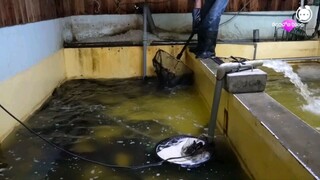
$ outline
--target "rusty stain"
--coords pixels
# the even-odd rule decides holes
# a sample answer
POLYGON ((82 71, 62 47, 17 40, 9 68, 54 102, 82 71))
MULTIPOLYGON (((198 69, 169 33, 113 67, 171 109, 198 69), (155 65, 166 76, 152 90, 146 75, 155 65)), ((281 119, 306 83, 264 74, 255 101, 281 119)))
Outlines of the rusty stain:
POLYGON ((82 49, 78 49, 79 60, 80 70, 81 74, 84 74, 84 64, 83 59, 84 55, 83 54, 82 49))
POLYGON ((91 48, 92 60, 92 68, 93 74, 94 72, 99 70, 99 55, 97 51, 98 50, 92 49, 91 48))

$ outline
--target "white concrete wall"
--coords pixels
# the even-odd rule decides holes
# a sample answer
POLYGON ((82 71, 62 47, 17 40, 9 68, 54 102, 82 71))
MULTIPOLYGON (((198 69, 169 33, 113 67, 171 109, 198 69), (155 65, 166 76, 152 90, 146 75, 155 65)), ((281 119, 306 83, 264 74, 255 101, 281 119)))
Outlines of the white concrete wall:
MULTIPOLYGON (((66 78, 63 48, 63 40, 62 36, 64 27, 65 19, 55 19, 22 25, 0 28, 0 103, 12 113, 21 120, 24 120, 46 100, 50 95, 54 88, 66 78)), ((13 128, 18 123, 10 117, 0 108, 0 143, 13 128)))
MULTIPOLYGON (((295 11, 288 11, 286 12, 260 12, 242 13, 236 16, 229 22, 220 26, 219 38, 223 40, 232 40, 234 39, 239 40, 244 39, 244 40, 253 38, 253 29, 259 29, 260 39, 264 40, 273 39, 275 30, 273 23, 281 23, 287 19, 291 19, 295 11)), ((313 19, 308 23, 306 27, 308 35, 310 35, 314 32, 314 28, 316 23, 317 7, 313 5, 312 9, 314 13, 313 19)), ((235 15, 226 13, 222 18, 221 23, 223 23, 227 21, 235 15)), ((282 33, 281 28, 277 33, 282 33)))
MULTIPOLYGON (((219 34, 219 39, 224 40, 251 40, 253 37, 253 29, 259 29, 260 39, 273 40, 275 28, 273 27, 273 23, 280 23, 287 19, 291 19, 295 11, 286 11, 284 12, 259 12, 239 13, 226 13, 222 16, 220 25, 219 34)), ((153 15, 156 26, 169 31, 178 32, 183 32, 190 31, 191 27, 191 13, 187 14, 155 14, 153 15)), ((318 10, 318 7, 312 5, 312 9, 314 13, 313 18, 307 25, 308 34, 310 35, 313 33, 316 22, 316 18, 318 10)))
POLYGON ((45 58, 53 54, 62 48, 63 48, 63 42, 62 35, 65 19, 56 19, 54 20, 43 21, 39 22, 0 28, 0 71, 0 82, 13 76, 35 65, 45 58))
POLYGON ((80 41, 90 38, 100 38, 104 36, 117 34, 125 32, 131 29, 137 29, 141 28, 142 24, 142 15, 88 15, 86 16, 75 16, 69 17, 69 21, 71 24, 69 27, 73 35, 73 39, 80 41))
MULTIPOLYGON (((281 23, 283 20, 291 18, 294 11, 286 11, 284 12, 264 12, 234 13, 226 13, 222 16, 221 23, 224 23, 220 27, 219 39, 224 40, 251 40, 253 36, 253 29, 259 29, 260 39, 264 39, 273 40, 275 28, 273 27, 273 23, 281 23), (229 22, 224 24, 227 20, 229 22)), ((106 36, 122 33, 134 29, 138 29, 142 30, 142 15, 106 15, 84 16, 75 16, 71 17, 71 27, 70 27, 74 37, 78 40, 84 40, 90 38, 100 38, 106 36)), ((191 24, 192 22, 191 13, 180 14, 175 13, 173 14, 153 14, 154 21, 156 26, 161 29, 173 33, 177 33, 184 34, 184 36, 179 35, 171 36, 179 40, 186 40, 191 31, 191 24)), ((311 32, 315 26, 317 11, 317 7, 313 5, 312 9, 314 13, 314 17, 311 22, 307 26, 308 32, 311 36, 311 32)), ((160 33, 159 37, 163 39, 164 33, 160 33)), ((131 33, 128 40, 135 34, 131 33)), ((149 35, 149 39, 156 38, 149 35)), ((140 36, 142 34, 135 33, 140 36)), ((120 41, 124 39, 119 38, 120 41)))

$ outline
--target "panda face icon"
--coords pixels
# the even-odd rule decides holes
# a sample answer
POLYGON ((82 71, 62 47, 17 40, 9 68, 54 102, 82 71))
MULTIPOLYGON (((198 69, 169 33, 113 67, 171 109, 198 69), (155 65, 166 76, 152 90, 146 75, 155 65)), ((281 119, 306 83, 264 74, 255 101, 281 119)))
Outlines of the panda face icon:
POLYGON ((297 20, 298 20, 303 23, 308 23, 312 18, 312 9, 311 11, 310 6, 305 6, 304 8, 300 7, 299 8, 296 13, 296 16, 297 20))

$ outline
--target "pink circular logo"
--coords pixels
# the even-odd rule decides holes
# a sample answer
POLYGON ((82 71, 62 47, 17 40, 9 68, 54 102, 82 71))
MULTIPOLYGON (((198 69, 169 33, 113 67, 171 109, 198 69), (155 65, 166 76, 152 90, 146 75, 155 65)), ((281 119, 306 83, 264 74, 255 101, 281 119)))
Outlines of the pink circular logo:
POLYGON ((295 20, 291 19, 287 19, 282 22, 282 27, 285 31, 290 32, 297 26, 297 22, 295 20))

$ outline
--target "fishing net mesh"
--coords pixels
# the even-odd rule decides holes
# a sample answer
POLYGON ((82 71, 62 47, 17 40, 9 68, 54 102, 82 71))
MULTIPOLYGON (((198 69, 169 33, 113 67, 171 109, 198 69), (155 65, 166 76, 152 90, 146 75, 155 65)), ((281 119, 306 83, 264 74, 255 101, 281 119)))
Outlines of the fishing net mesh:
POLYGON ((193 82, 193 71, 180 60, 176 59, 175 57, 166 52, 162 50, 158 50, 156 54, 153 59, 153 65, 159 81, 162 86, 173 87, 177 85, 191 85, 193 82))

